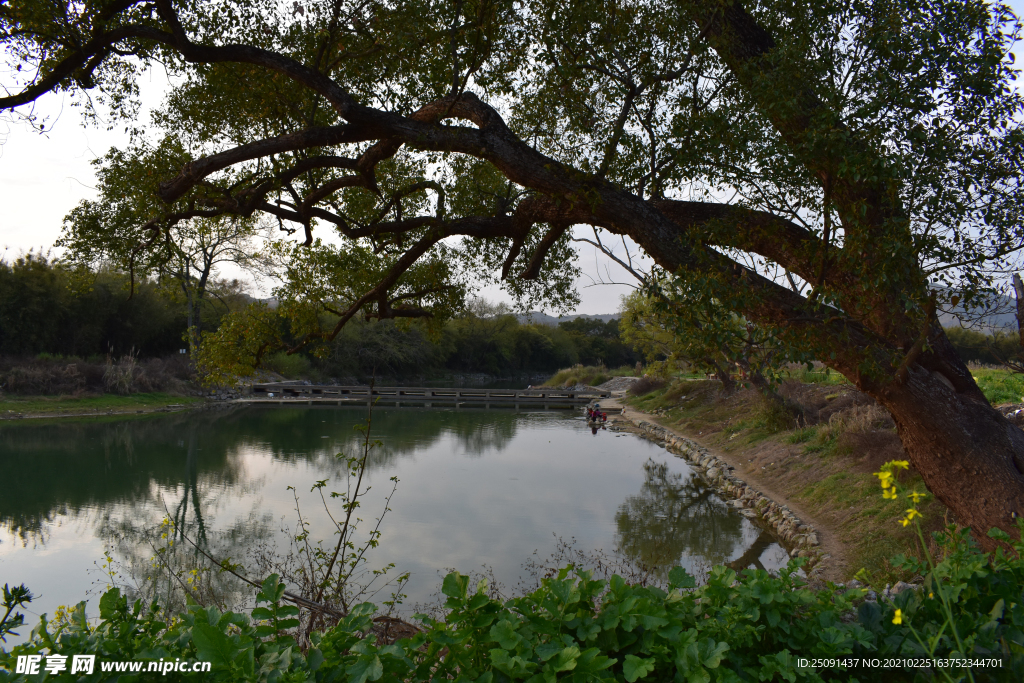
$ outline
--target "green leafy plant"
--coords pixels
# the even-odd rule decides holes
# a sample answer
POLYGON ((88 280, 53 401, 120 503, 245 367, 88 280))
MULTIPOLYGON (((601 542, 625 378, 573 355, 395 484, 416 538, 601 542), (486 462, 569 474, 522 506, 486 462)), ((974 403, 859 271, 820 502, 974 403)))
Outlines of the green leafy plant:
POLYGON ((24 584, 11 588, 5 583, 3 589, 3 601, 0 605, 4 610, 3 616, 0 620, 0 641, 5 641, 8 634, 18 636, 14 629, 24 624, 24 615, 15 610, 21 608, 33 601, 33 596, 24 584))
MULTIPOLYGON (((905 626, 922 653, 934 658, 941 654, 945 658, 970 658, 985 654, 1004 654, 1016 649, 1019 655, 1024 640, 1019 619, 1011 619, 1016 625, 1007 636, 993 642, 989 635, 1006 622, 1007 610, 1021 612, 1020 601, 1024 576, 1020 559, 1024 546, 999 529, 993 529, 988 535, 1002 544, 990 557, 971 552, 972 541, 966 531, 949 527, 944 535, 936 534, 935 539, 945 558, 937 564, 925 539, 921 524, 920 504, 929 494, 916 490, 907 490, 899 483, 898 472, 909 468, 908 461, 889 461, 875 475, 879 480, 884 498, 892 500, 905 500, 908 506, 900 525, 914 527, 921 546, 923 559, 900 556, 893 559, 894 566, 925 575, 922 590, 902 592, 893 602, 892 624, 905 626), (992 573, 1000 578, 989 586, 981 585, 992 573), (1016 557, 1010 560, 1003 549, 1012 547, 1016 557), (927 615, 924 619, 912 619, 919 614, 927 615)), ((976 680, 970 668, 959 674, 941 667, 939 672, 945 681, 976 680)), ((1017 528, 1024 530, 1023 522, 1017 528)))
MULTIPOLYGON (((376 608, 371 603, 358 603, 333 627, 310 635, 308 648, 300 650, 289 632, 297 627, 294 607, 282 605, 285 589, 278 576, 267 577, 257 597, 260 604, 251 616, 192 604, 181 618, 165 622, 158 605, 131 604, 115 587, 101 596, 99 624, 90 625, 82 602, 62 630, 51 633, 44 617, 28 642, 0 652, 0 682, 30 680, 14 672, 15 657, 29 653, 96 654, 102 659, 194 659, 213 663, 207 681, 485 681, 717 681, 936 680, 1020 680, 1024 669, 1024 610, 1020 591, 1024 581, 1024 544, 997 534, 1014 552, 982 554, 965 534, 952 534, 943 542, 944 556, 931 567, 920 589, 904 591, 889 601, 865 601, 865 589, 809 588, 798 573, 803 560, 797 559, 776 575, 760 570, 737 572, 716 566, 702 587, 680 567, 671 571, 664 586, 632 586, 616 575, 604 582, 570 565, 543 581, 537 590, 505 601, 489 597, 486 584, 453 571, 443 579, 446 616, 434 619, 421 615, 422 630, 410 638, 389 642, 374 634, 376 608), (882 669, 846 668, 843 657, 949 657, 957 653, 1000 663, 993 669, 882 669), (801 666, 800 658, 834 659, 832 667, 801 666), (934 598, 940 587, 951 600, 934 598)), ((115 680, 112 674, 94 680, 115 680)))

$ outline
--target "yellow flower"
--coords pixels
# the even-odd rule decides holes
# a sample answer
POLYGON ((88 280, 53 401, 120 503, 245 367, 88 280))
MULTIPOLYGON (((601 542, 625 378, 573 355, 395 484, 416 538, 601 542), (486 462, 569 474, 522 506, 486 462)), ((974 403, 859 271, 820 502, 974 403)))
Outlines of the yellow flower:
POLYGON ((909 464, 908 461, 903 460, 901 461, 891 461, 891 465, 895 468, 903 469, 905 470, 909 468, 909 464))
POLYGON ((893 475, 888 471, 874 472, 874 476, 878 477, 881 485, 883 489, 888 488, 892 485, 892 481, 893 475))
POLYGON ((921 515, 916 509, 907 509, 907 517, 899 521, 905 527, 909 525, 909 523, 916 517, 921 515))
POLYGON ((883 489, 883 498, 888 499, 897 499, 896 487, 892 487, 891 489, 883 489))
POLYGON ((898 625, 902 624, 902 611, 899 609, 897 609, 893 618, 892 623, 898 625))
POLYGON ((912 501, 916 504, 928 496, 924 493, 912 492, 907 495, 912 499, 912 501))
POLYGON ((934 594, 933 592, 929 592, 929 598, 934 598, 934 594))

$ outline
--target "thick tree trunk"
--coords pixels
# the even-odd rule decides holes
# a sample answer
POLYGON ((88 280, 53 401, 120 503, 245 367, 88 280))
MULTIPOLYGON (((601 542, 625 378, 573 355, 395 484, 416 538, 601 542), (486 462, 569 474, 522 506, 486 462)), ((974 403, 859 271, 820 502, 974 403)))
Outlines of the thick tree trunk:
POLYGON ((723 368, 716 360, 710 358, 705 360, 707 364, 714 368, 716 377, 721 383, 725 394, 732 394, 736 388, 736 383, 732 378, 727 368, 723 368))
POLYGON ((922 476, 930 491, 951 510, 959 524, 969 526, 982 548, 992 549, 998 544, 986 535, 989 530, 996 527, 1016 536, 1016 518, 1024 514, 1024 433, 988 403, 960 358, 936 323, 928 340, 933 350, 909 366, 906 380, 877 384, 867 382, 861 387, 891 413, 909 461, 922 476))

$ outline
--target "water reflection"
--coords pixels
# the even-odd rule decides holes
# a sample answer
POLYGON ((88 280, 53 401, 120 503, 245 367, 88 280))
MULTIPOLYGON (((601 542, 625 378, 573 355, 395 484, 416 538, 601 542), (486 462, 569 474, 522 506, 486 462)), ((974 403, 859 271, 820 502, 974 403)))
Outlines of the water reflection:
POLYGON ((154 487, 173 488, 191 480, 196 490, 201 478, 204 486, 231 486, 239 481, 242 464, 231 447, 234 435, 212 429, 213 415, 181 416, 157 419, 114 422, 55 422, 47 424, 6 424, 0 427, 0 470, 10 474, 13 485, 6 486, 0 501, 0 524, 23 541, 45 542, 45 527, 59 516, 76 515, 87 509, 108 507, 112 504, 152 500, 154 487), (200 434, 205 448, 200 459, 200 434))
POLYGON ((618 509, 615 518, 617 528, 616 549, 628 558, 650 567, 671 567, 679 564, 685 555, 691 555, 698 550, 710 563, 719 564, 731 557, 743 542, 743 518, 733 512, 698 476, 670 471, 667 464, 649 460, 643 465, 644 481, 639 494, 628 497, 618 509))
MULTIPOLYGON (((366 422, 366 413, 357 409, 260 406, 142 419, 101 422, 0 423, 0 466, 15 482, 0 499, 0 524, 23 541, 45 542, 44 528, 59 515, 76 514, 89 507, 103 507, 116 502, 152 500, 154 488, 185 486, 185 497, 176 503, 177 514, 200 513, 197 523, 206 533, 198 503, 201 488, 237 486, 244 477, 244 454, 256 449, 284 462, 313 461, 328 474, 340 475, 345 467, 333 456, 340 452, 359 452, 362 435, 353 428, 366 422)), ((373 414, 373 438, 382 440, 386 448, 374 450, 369 463, 370 470, 390 467, 448 435, 456 438, 462 453, 472 457, 503 449, 516 434, 517 414, 496 410, 481 421, 479 411, 378 410, 373 414)))
POLYGON ((765 570, 767 568, 761 559, 769 549, 776 544, 774 538, 766 531, 762 531, 754 542, 745 550, 741 556, 725 564, 730 568, 737 571, 752 567, 759 570, 765 570))
MULTIPOLYGON (((392 475, 402 480, 382 528, 382 542, 371 561, 372 567, 394 562, 399 571, 411 571, 410 602, 426 601, 437 586, 437 570, 452 566, 467 571, 491 565, 505 585, 516 585, 521 564, 536 551, 542 556, 555 546, 554 536, 574 537, 580 549, 609 548, 660 571, 673 565, 730 561, 778 567, 778 547, 694 477, 686 464, 648 441, 603 431, 593 435, 583 419, 564 413, 380 408, 374 411, 372 435, 385 446, 372 452, 368 476, 375 487, 361 511, 371 527, 392 475)), ((312 483, 325 478, 342 487, 346 467, 337 452, 358 453, 366 411, 353 408, 290 406, 253 407, 100 422, 0 423, 0 468, 15 480, 0 495, 0 582, 25 583, 59 605, 76 602, 90 585, 79 577, 110 549, 124 566, 144 568, 160 540, 160 521, 167 515, 183 533, 217 557, 243 561, 262 546, 287 550, 296 514, 290 485, 305 497, 302 510, 313 513, 320 503, 307 494, 312 483)), ((313 537, 331 539, 331 526, 311 513, 313 537)))

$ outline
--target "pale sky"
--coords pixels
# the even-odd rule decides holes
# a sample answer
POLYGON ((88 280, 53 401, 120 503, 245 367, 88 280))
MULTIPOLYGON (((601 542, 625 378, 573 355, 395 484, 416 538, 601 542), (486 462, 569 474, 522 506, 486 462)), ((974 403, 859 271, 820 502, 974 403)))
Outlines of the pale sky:
MULTIPOLYGON (((0 117, 0 258, 11 259, 31 249, 44 252, 51 250, 60 233, 64 216, 82 200, 95 197, 95 176, 91 161, 105 153, 110 147, 124 145, 128 136, 121 130, 110 131, 85 125, 79 109, 72 106, 70 97, 50 94, 38 102, 37 111, 48 116, 47 131, 42 134, 22 123, 0 117)), ((580 245, 580 263, 585 275, 576 283, 582 302, 575 312, 587 314, 611 313, 618 310, 620 297, 631 289, 621 285, 593 285, 596 280, 632 281, 632 277, 588 245, 580 245)), ((162 71, 152 71, 141 80, 144 102, 151 106, 158 104, 168 82, 162 71)), ((479 293, 490 300, 506 300, 498 288, 486 288, 479 293)), ((1024 0, 1014 0, 1010 5, 1019 15, 1024 0)), ((144 114, 139 122, 148 122, 148 114, 144 114)), ((238 273, 224 272, 225 276, 236 277, 238 273)), ((589 233, 589 229, 577 228, 580 233, 589 233)))
MULTIPOLYGON (((86 124, 79 108, 72 106, 69 95, 46 95, 37 105, 37 111, 50 117, 44 133, 31 129, 27 124, 0 119, 0 256, 9 260, 31 249, 60 255, 60 251, 52 248, 61 231, 63 219, 81 200, 96 198, 94 168, 90 162, 106 153, 110 147, 125 145, 129 139, 122 129, 112 131, 86 124)), ((582 303, 575 312, 590 314, 618 312, 621 295, 632 290, 628 287, 612 285, 591 286, 599 279, 609 280, 608 271, 620 282, 631 281, 630 277, 605 256, 597 257, 596 249, 582 244, 580 263, 585 275, 577 282, 582 303)), ((168 82, 164 73, 158 70, 147 74, 141 83, 144 104, 157 107, 168 82)), ((480 295, 493 301, 510 300, 497 286, 480 290, 480 295)), ((239 277, 239 271, 226 270, 224 276, 239 277)), ((326 238, 330 229, 324 226, 318 234, 326 238)), ((148 113, 144 113, 139 122, 149 122, 148 113)))

